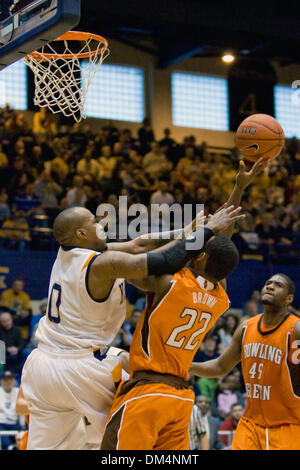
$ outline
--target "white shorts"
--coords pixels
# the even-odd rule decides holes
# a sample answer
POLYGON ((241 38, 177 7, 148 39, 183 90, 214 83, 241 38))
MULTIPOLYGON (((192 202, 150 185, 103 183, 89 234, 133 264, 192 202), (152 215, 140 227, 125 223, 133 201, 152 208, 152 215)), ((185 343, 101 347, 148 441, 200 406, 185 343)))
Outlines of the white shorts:
POLYGON ((91 424, 96 439, 101 444, 106 422, 112 403, 116 387, 115 385, 121 378, 121 367, 118 357, 110 355, 101 360, 95 358, 92 350, 63 350, 58 352, 43 345, 39 345, 28 357, 23 369, 21 381, 24 395, 29 405, 29 433, 27 450, 34 450, 51 449, 72 450, 83 449, 87 439, 82 418, 85 416, 91 424))

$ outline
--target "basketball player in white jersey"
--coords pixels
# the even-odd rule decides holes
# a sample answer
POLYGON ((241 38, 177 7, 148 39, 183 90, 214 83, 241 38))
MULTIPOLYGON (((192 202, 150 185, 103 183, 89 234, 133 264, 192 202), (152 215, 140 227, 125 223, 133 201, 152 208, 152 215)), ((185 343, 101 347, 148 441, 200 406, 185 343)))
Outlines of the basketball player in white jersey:
MULTIPOLYGON (((108 348, 125 319, 125 299, 124 278, 140 278, 154 274, 174 273, 183 267, 203 247, 196 243, 197 249, 185 250, 186 240, 172 241, 155 252, 144 253, 153 247, 153 240, 142 239, 122 244, 106 244, 104 229, 87 209, 76 207, 61 212, 54 221, 53 233, 60 246, 51 274, 49 288, 47 314, 40 320, 37 332, 40 344, 29 356, 23 369, 22 382, 24 396, 29 405, 30 419, 28 449, 83 449, 84 443, 80 423, 84 415, 97 434, 100 444, 114 395, 116 385, 121 379, 121 364, 117 356, 110 353, 108 348)), ((204 243, 210 238, 243 217, 240 213, 241 208, 236 209, 232 206, 213 215, 205 227, 195 233, 194 239, 199 236, 204 238, 204 243)))

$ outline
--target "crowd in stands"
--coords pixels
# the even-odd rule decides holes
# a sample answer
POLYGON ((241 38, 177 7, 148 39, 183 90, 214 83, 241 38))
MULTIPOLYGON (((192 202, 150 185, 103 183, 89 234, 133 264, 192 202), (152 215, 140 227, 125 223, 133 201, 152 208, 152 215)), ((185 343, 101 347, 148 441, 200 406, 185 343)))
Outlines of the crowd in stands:
MULTIPOLYGON (((163 136, 155 136, 149 120, 145 119, 136 136, 129 130, 120 130, 112 123, 95 132, 88 120, 70 126, 58 124, 45 108, 35 113, 31 129, 22 112, 17 113, 7 106, 0 110, 0 247, 13 250, 48 250, 57 248, 51 237, 51 228, 56 215, 63 209, 74 206, 86 207, 94 213, 100 203, 110 203, 117 208, 119 195, 127 195, 129 203, 156 204, 204 204, 207 213, 215 212, 228 198, 233 188, 240 157, 236 149, 225 151, 209 148, 206 142, 198 143, 193 135, 186 136, 181 143, 173 139, 169 129, 164 129, 163 136)), ((265 261, 276 260, 299 264, 300 236, 300 147, 296 138, 289 140, 282 152, 246 192, 242 204, 246 217, 236 228, 233 239, 243 256, 258 256, 265 261)), ((2 291, 0 303, 0 338, 6 345, 6 363, 0 371, 3 376, 0 389, 0 429, 20 429, 25 426, 12 411, 12 387, 20 384, 20 375, 27 356, 38 344, 35 332, 39 320, 46 312, 47 298, 41 301, 38 315, 32 315, 31 302, 22 278, 15 278, 10 288, 2 291)), ((245 406, 245 390, 240 369, 236 368, 226 377, 219 380, 190 377, 190 383, 197 395, 190 426, 191 449, 214 449, 231 448, 227 435, 218 434, 218 430, 234 430, 245 406)), ((254 292, 239 316, 231 311, 220 319, 197 351, 195 360, 204 361, 218 357, 228 345, 236 328, 241 321, 262 312, 259 290, 254 292)), ((115 340, 114 346, 129 350, 132 336, 145 304, 145 297, 136 293, 128 301, 128 316, 115 340)), ((2 447, 17 446, 2 436, 2 447)))
MULTIPOLYGON (((2 375, 0 391, 0 430, 26 430, 26 422, 13 413, 14 405, 20 380, 23 365, 30 352, 38 346, 38 339, 35 335, 39 320, 46 314, 47 304, 47 298, 40 300, 38 312, 33 315, 31 307, 31 300, 27 292, 22 279, 18 277, 13 280, 12 286, 2 292, 0 300, 0 341, 5 342, 6 352, 6 366, 0 364, 0 376, 2 375)), ((245 408, 245 387, 239 365, 224 378, 218 379, 189 377, 190 386, 195 392, 196 399, 190 425, 190 449, 230 449, 232 435, 245 408)), ((230 343, 235 330, 240 323, 263 311, 259 291, 255 290, 245 304, 243 309, 237 312, 230 310, 218 320, 214 327, 210 330, 196 353, 194 360, 202 362, 217 358, 230 343)), ((140 291, 139 295, 134 305, 128 301, 127 317, 114 341, 113 345, 129 351, 132 337, 145 305, 145 298, 140 291)), ((5 435, 2 439, 2 448, 16 449, 16 443, 5 435)))
MULTIPOLYGON (((240 157, 236 147, 228 151, 209 148, 205 141, 198 143, 193 135, 187 136, 180 143, 173 138, 169 129, 165 129, 162 136, 156 136, 147 118, 134 136, 129 129, 120 130, 112 123, 95 132, 88 120, 70 125, 59 125, 45 107, 35 113, 31 129, 22 112, 18 113, 6 106, 0 113, 0 244, 9 249, 56 249, 49 242, 51 229, 55 216, 63 209, 77 205, 86 207, 95 213, 100 203, 110 203, 118 210, 118 196, 128 196, 128 205, 139 202, 147 206, 151 204, 193 204, 204 204, 207 213, 214 211, 226 201, 233 187, 240 157)), ((300 230, 300 149, 298 140, 294 138, 289 140, 278 158, 274 159, 267 170, 259 176, 244 196, 242 205, 246 213, 246 219, 237 225, 233 239, 242 254, 261 257, 267 261, 299 262, 300 230)))

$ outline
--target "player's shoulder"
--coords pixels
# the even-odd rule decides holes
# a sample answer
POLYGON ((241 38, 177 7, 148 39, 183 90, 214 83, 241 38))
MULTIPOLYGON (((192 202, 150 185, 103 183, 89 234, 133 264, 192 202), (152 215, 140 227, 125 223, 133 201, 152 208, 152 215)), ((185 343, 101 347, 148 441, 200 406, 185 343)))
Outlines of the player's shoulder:
POLYGON ((74 260, 78 259, 79 261, 89 259, 91 259, 96 256, 101 254, 101 252, 100 252, 86 248, 72 247, 73 246, 67 247, 63 247, 61 246, 58 251, 57 256, 58 259, 65 260, 74 260))
POLYGON ((195 286, 204 291, 211 292, 216 292, 220 290, 219 287, 220 287, 219 283, 215 285, 197 273, 194 269, 186 267, 184 267, 173 276, 173 278, 194 286, 195 286))
POLYGON ((252 327, 254 327, 256 332, 259 321, 262 317, 263 314, 262 313, 246 319, 241 318, 240 325, 238 326, 241 326, 244 332, 249 329, 252 330, 251 326, 252 327))

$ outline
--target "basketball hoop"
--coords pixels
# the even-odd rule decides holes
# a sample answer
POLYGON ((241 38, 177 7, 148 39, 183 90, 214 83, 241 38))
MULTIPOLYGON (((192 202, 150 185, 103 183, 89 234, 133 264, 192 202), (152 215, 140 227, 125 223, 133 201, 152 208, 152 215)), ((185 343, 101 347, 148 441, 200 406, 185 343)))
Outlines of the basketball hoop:
POLYGON ((35 92, 34 99, 34 105, 41 107, 47 107, 54 113, 62 112, 66 116, 73 116, 78 123, 84 117, 84 106, 89 86, 93 79, 98 68, 109 54, 108 45, 106 39, 96 34, 74 31, 69 31, 53 41, 43 46, 39 51, 35 51, 25 57, 24 61, 34 73, 35 92), (84 68, 80 61, 86 59, 84 68))

